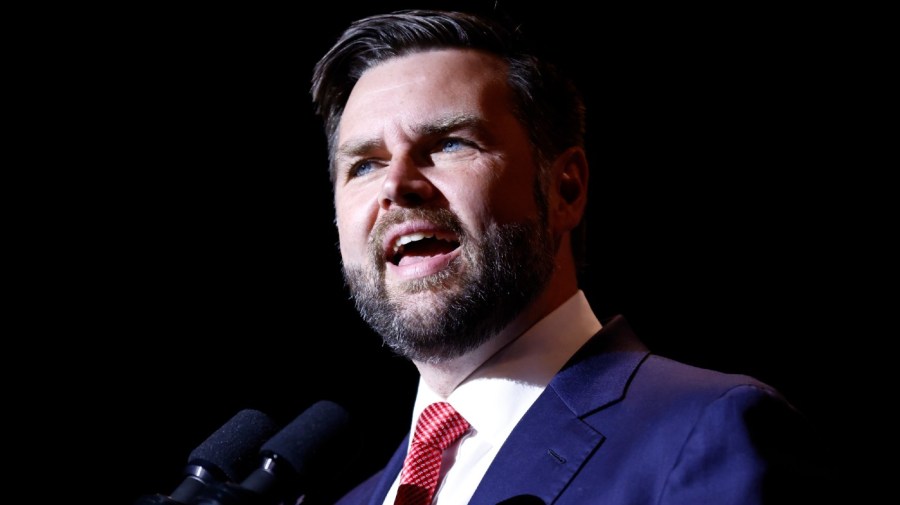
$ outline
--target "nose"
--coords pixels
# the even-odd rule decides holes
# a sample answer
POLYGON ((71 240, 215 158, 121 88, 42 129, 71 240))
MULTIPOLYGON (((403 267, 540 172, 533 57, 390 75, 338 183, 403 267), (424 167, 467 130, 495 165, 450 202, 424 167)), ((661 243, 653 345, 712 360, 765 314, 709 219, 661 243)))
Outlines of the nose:
POLYGON ((383 209, 388 209, 393 206, 410 207, 420 206, 433 197, 435 189, 432 183, 422 171, 422 166, 409 156, 395 156, 386 171, 381 189, 380 202, 383 209))

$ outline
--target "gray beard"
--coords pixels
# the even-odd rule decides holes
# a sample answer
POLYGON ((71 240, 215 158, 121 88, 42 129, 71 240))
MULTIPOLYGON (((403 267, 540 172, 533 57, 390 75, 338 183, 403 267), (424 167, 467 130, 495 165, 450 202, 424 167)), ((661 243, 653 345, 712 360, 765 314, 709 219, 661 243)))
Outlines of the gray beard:
POLYGON ((384 343, 404 357, 421 362, 437 363, 458 357, 480 346, 498 333, 526 308, 545 288, 554 270, 556 245, 549 232, 545 215, 538 220, 494 226, 488 229, 483 239, 477 242, 462 233, 462 228, 455 215, 445 210, 433 211, 415 210, 397 218, 426 217, 431 221, 456 230, 460 237, 461 256, 439 274, 404 283, 400 297, 392 296, 385 285, 385 263, 378 229, 374 230, 373 248, 370 252, 370 267, 343 265, 343 275, 360 315, 383 339, 384 343), (424 310, 417 304, 403 304, 403 295, 423 292, 429 291, 434 300, 424 310))

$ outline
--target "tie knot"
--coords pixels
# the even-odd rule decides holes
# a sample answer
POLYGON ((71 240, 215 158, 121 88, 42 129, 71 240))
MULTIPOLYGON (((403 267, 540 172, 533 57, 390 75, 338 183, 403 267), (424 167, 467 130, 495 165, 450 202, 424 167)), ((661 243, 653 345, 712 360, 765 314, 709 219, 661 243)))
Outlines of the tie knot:
POLYGON ((423 444, 436 447, 443 451, 469 429, 469 423, 447 402, 438 402, 427 406, 419 416, 414 435, 413 444, 423 444))
POLYGON ((419 416, 411 445, 403 466, 395 505, 426 505, 431 504, 439 479, 442 462, 442 452, 469 429, 469 423, 447 402, 437 402, 426 407, 419 416))

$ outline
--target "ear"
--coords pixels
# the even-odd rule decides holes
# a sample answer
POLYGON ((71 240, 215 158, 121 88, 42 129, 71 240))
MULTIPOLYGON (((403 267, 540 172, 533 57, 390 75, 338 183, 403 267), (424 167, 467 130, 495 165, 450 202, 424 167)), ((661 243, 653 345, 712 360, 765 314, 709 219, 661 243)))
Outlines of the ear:
POLYGON ((550 202, 550 220, 555 229, 562 233, 568 232, 575 228, 580 221, 585 211, 587 200, 587 194, 589 170, 584 150, 578 147, 572 147, 563 152, 556 160, 553 165, 553 172, 549 198, 550 202))

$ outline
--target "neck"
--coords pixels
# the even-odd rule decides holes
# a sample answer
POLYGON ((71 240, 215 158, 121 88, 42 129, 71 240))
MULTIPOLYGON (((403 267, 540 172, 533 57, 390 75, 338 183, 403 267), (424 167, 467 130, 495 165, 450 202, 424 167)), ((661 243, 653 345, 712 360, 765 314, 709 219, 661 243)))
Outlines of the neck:
POLYGON ((535 324, 577 293, 578 287, 573 268, 564 268, 554 273, 546 288, 539 297, 525 308, 515 319, 496 335, 479 347, 457 358, 439 363, 413 361, 425 383, 443 399, 447 399, 452 392, 469 376, 485 363, 497 355, 535 324))

